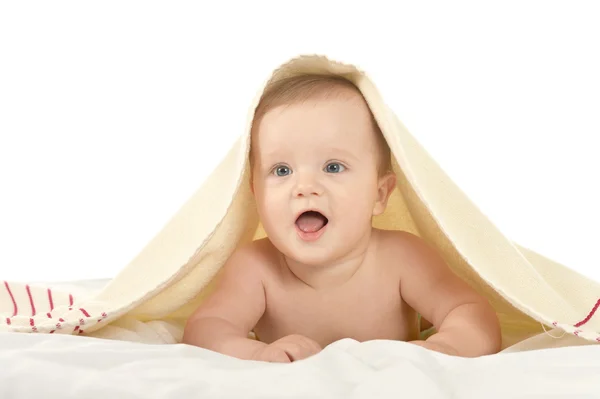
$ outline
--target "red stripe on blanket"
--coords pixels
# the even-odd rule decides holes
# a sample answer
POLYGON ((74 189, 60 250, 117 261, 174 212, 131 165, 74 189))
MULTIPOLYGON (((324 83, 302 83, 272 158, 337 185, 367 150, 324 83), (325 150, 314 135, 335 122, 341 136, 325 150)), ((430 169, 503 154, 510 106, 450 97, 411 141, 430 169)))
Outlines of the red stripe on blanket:
POLYGON ((60 323, 61 322, 62 322, 66 321, 62 318, 59 318, 60 323))
POLYGON ((18 312, 18 309, 17 304, 11 291, 9 285, 7 281, 4 281, 4 284, 10 296, 14 307, 13 314, 12 316, 16 316, 18 312))
POLYGON ((82 308, 78 309, 87 317, 90 317, 89 313, 84 309, 82 308))
POLYGON ((29 285, 26 285, 26 288, 27 294, 29 298, 32 313, 32 317, 36 315, 36 310, 34 304, 33 297, 32 297, 29 285))
POLYGON ((47 315, 48 318, 52 318, 51 313, 48 312, 47 315))
POLYGON ((50 288, 48 288, 47 291, 50 306, 50 310, 51 312, 54 308, 54 305, 53 300, 52 293, 50 288))
POLYGON ((575 327, 579 327, 587 323, 594 315, 600 306, 600 299, 598 299, 594 306, 587 316, 581 321, 574 325, 575 327))
POLYGON ((73 298, 72 294, 69 294, 69 306, 72 306, 73 304, 73 298))
POLYGON ((7 325, 11 325, 11 321, 10 318, 7 317, 6 320, 7 325))
POLYGON ((32 318, 30 318, 30 326, 34 326, 34 319, 32 318))

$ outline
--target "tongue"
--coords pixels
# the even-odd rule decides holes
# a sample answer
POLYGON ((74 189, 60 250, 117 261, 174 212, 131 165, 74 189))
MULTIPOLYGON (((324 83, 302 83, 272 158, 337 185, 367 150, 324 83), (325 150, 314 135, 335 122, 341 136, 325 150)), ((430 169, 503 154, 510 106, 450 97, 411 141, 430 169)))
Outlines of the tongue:
POLYGON ((325 222, 325 217, 319 213, 313 212, 308 212, 301 215, 296 222, 299 229, 306 233, 310 233, 315 232, 319 230, 324 226, 325 222))

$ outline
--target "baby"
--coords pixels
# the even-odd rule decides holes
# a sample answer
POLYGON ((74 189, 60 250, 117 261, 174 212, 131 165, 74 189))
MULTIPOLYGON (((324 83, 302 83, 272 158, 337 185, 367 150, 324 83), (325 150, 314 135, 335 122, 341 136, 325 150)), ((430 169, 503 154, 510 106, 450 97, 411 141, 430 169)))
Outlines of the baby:
POLYGON ((457 356, 474 357, 498 352, 501 344, 499 322, 493 309, 487 301, 451 272, 439 255, 420 238, 407 232, 379 230, 372 227, 372 217, 384 212, 389 197, 396 185, 396 177, 392 171, 390 150, 362 94, 351 82, 339 77, 313 75, 288 78, 266 89, 256 110, 251 137, 251 186, 266 237, 238 249, 224 265, 214 290, 188 320, 182 342, 243 359, 276 362, 293 362, 316 354, 330 343, 345 338, 363 341, 380 339, 407 341, 435 351, 457 356), (437 332, 427 338, 420 337, 419 316, 431 322, 437 332))

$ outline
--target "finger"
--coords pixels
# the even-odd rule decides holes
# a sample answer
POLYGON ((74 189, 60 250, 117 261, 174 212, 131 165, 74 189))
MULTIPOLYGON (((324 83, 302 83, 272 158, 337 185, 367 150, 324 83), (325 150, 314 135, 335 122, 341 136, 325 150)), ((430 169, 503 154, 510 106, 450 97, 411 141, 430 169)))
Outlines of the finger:
POLYGON ((259 361, 271 362, 284 363, 289 363, 292 361, 285 352, 281 348, 274 346, 268 346, 263 348, 254 355, 252 359, 259 361))
POLYGON ((266 355, 266 359, 265 360, 269 362, 284 363, 288 363, 292 362, 292 360, 288 355, 285 350, 275 347, 268 349, 265 354, 266 355))
POLYGON ((311 356, 316 353, 307 345, 300 343, 291 343, 283 346, 282 347, 289 357, 292 362, 304 359, 311 356))
POLYGON ((286 342, 294 343, 298 343, 308 348, 312 351, 316 351, 317 352, 321 350, 322 350, 321 346, 314 340, 306 336, 298 334, 296 334, 288 337, 289 339, 290 340, 286 342))

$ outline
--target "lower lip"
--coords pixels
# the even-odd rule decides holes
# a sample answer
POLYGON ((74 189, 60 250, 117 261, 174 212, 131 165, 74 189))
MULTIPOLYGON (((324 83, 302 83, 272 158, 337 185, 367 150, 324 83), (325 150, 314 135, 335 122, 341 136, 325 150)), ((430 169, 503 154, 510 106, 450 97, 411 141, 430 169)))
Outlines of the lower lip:
POLYGON ((304 241, 309 241, 307 242, 315 241, 321 237, 328 225, 328 224, 324 226, 319 230, 315 232, 305 232, 301 230, 296 226, 296 230, 299 237, 304 241))

